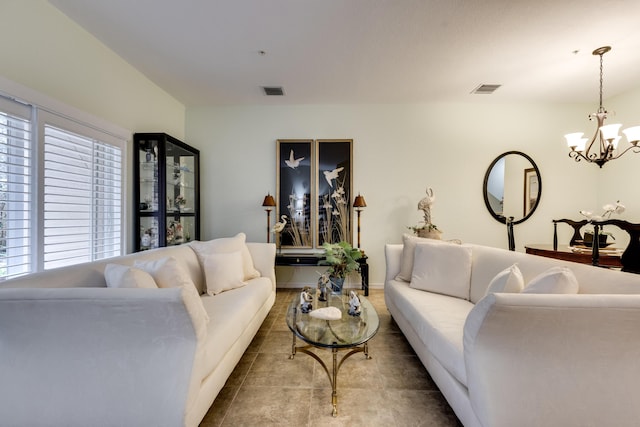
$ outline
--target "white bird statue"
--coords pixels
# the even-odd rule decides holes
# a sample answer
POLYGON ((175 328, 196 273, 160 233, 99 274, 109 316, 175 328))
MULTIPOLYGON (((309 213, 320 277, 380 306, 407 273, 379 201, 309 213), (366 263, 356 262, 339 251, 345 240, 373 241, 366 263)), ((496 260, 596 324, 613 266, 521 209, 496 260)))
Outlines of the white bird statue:
POLYGON ((272 230, 274 233, 278 233, 283 231, 287 222, 286 217, 287 219, 286 215, 282 215, 281 217, 282 221, 276 222, 273 227, 272 230))
POLYGON ((422 210, 424 214, 424 220, 425 224, 431 224, 431 213, 430 211, 431 207, 435 201, 434 193, 432 188, 428 187, 426 191, 427 196, 421 200, 418 204, 418 210, 422 210))
POLYGON ((293 148, 290 152, 289 160, 285 160, 286 165, 291 168, 293 169, 297 168, 302 160, 304 160, 304 156, 297 159, 295 159, 293 148))
POLYGON ((338 178, 338 174, 344 169, 344 167, 341 167, 334 169, 331 171, 323 171, 324 174, 326 179, 330 186, 330 187, 334 187, 333 186, 332 180, 338 178))

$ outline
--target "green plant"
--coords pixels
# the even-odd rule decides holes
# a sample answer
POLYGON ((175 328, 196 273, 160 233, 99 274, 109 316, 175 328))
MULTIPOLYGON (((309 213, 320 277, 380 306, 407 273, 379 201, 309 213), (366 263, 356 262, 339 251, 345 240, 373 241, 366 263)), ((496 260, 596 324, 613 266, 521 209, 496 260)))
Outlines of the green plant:
POLYGON ((347 241, 342 241, 338 243, 324 243, 323 246, 325 259, 319 262, 319 265, 327 265, 331 267, 327 271, 332 277, 344 278, 351 272, 358 270, 359 266, 358 260, 363 256, 362 252, 358 249, 352 247, 347 241))
POLYGON ((423 223, 415 226, 408 226, 407 228, 413 231, 414 235, 415 233, 416 235, 419 230, 425 230, 431 231, 435 230, 439 231, 439 230, 436 225, 430 223, 428 224, 423 223))

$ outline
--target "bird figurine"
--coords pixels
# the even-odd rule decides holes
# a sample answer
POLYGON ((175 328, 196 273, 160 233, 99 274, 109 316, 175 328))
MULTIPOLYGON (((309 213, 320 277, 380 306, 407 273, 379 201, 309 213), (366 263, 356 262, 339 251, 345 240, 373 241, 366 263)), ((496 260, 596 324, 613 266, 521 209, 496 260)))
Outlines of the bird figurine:
POLYGON ((289 167, 293 169, 296 169, 299 165, 302 160, 306 157, 301 157, 297 159, 295 159, 293 148, 290 152, 289 160, 285 160, 285 164, 289 167))
POLYGON ((422 210, 424 214, 424 220, 425 224, 431 224, 431 205, 435 202, 435 198, 434 193, 432 188, 428 187, 426 191, 427 196, 420 200, 418 204, 418 210, 422 210))
POLYGON ((350 292, 349 307, 348 314, 354 316, 360 316, 361 312, 361 303, 359 298, 357 294, 357 292, 353 291, 350 292))
POLYGON ((286 215, 282 215, 281 217, 282 221, 276 222, 273 227, 272 231, 275 233, 278 233, 283 231, 287 222, 286 217, 287 219, 286 215))
POLYGON ((333 180, 338 178, 339 171, 340 173, 344 168, 345 167, 341 167, 334 169, 331 171, 323 171, 325 178, 331 187, 333 187, 332 179, 333 180))

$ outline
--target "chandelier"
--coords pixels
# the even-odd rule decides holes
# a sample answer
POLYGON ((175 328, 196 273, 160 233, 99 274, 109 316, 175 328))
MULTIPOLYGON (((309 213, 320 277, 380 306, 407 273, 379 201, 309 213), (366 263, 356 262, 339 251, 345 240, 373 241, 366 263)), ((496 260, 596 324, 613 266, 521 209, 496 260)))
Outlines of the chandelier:
POLYGON ((570 149, 569 156, 578 162, 584 159, 588 162, 597 164, 601 168, 607 161, 616 159, 620 157, 630 150, 637 153, 640 152, 640 146, 637 145, 640 140, 640 126, 636 126, 625 129, 622 131, 631 145, 622 151, 618 151, 618 144, 621 138, 618 134, 621 124, 615 124, 603 125, 607 117, 607 110, 602 106, 603 92, 603 55, 611 50, 611 46, 604 46, 593 51, 592 54, 600 56, 600 76, 599 107, 597 112, 589 115, 589 120, 597 120, 597 128, 595 133, 588 145, 587 144, 588 138, 583 138, 583 132, 571 133, 564 136, 570 149))

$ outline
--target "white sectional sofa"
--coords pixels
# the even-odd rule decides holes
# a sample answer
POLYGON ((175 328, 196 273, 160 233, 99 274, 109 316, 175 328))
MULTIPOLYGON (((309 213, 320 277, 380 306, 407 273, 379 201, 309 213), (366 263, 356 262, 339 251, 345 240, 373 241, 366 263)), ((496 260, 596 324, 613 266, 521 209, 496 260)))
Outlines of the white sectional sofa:
POLYGON ((389 311, 462 423, 467 427, 637 426, 640 422, 640 286, 640 275, 632 274, 477 245, 456 245, 405 236, 404 245, 390 244, 385 247, 386 263, 385 300, 389 311), (510 292, 486 293, 491 282, 494 290, 505 284, 510 292), (515 279, 522 280, 525 289, 522 293, 510 286, 515 279), (553 267, 563 277, 557 280, 548 270, 553 267), (470 260, 458 256, 459 249, 470 253, 470 260))
MULTIPOLYGON (((0 286, 0 426, 197 426, 206 413, 268 314, 275 300, 275 245, 264 243, 244 243, 244 235, 238 235, 242 243, 259 275, 232 289, 212 295, 204 294, 211 286, 210 265, 204 270, 192 246, 200 244, 200 256, 210 242, 220 242, 224 239, 147 251, 116 258, 48 271, 7 281, 0 286), (179 270, 186 273, 199 292, 188 293, 188 286, 147 289, 141 288, 107 288, 104 273, 107 264, 135 265, 144 271, 150 265, 168 260, 180 266, 179 270)), ((156 273, 150 274, 160 286, 156 273)), ((217 271, 219 278, 229 274, 217 271)), ((123 282, 114 286, 130 286, 123 282)))

